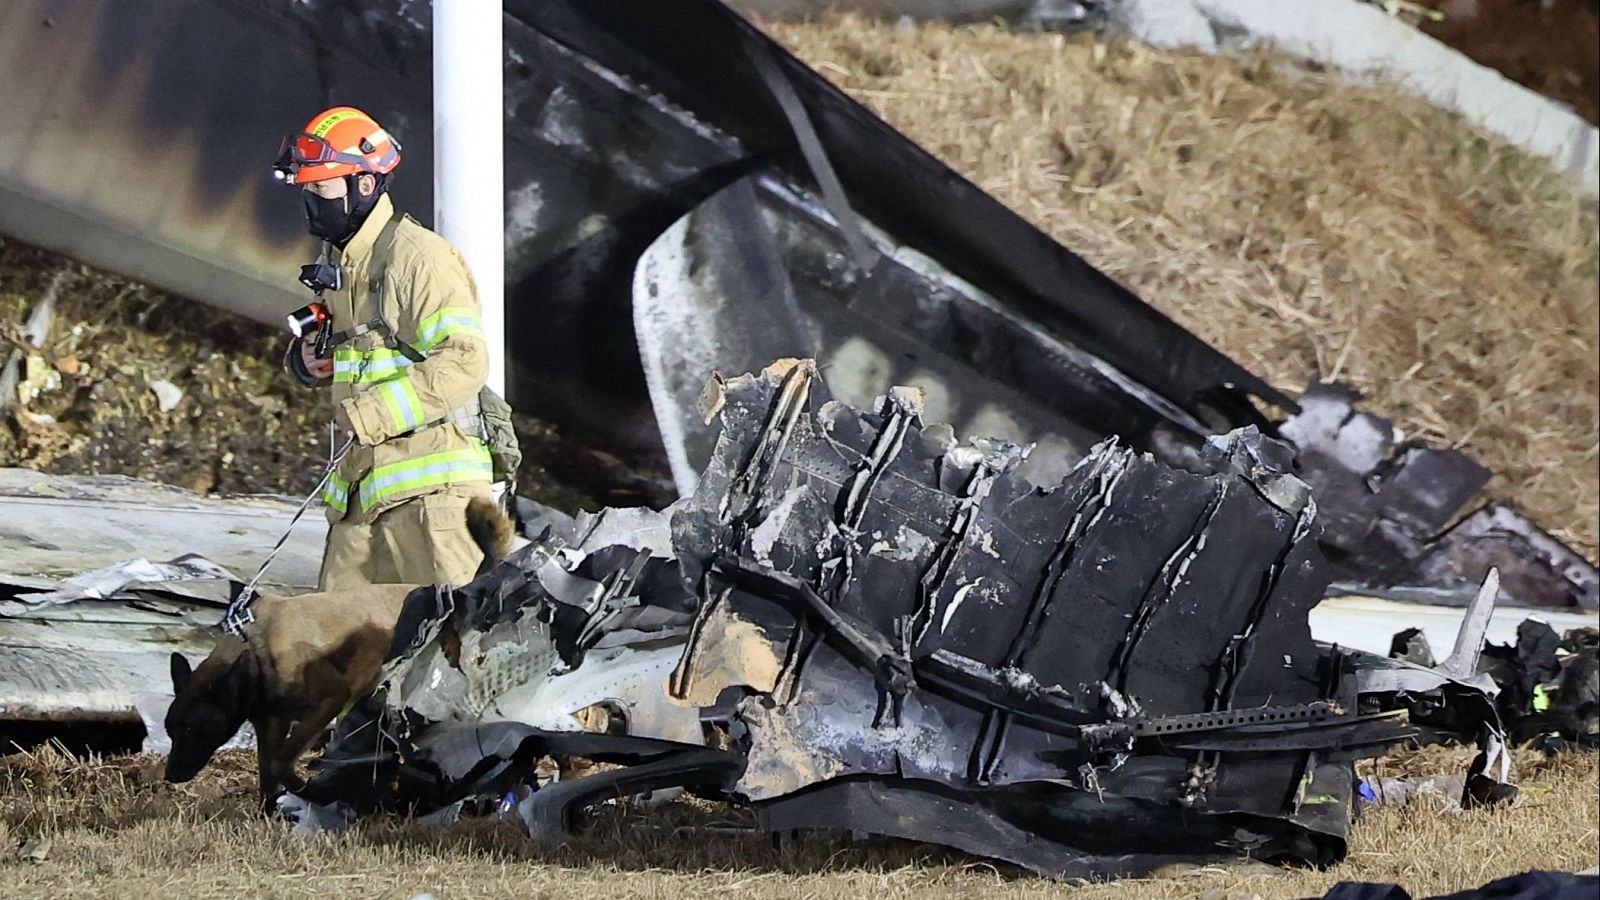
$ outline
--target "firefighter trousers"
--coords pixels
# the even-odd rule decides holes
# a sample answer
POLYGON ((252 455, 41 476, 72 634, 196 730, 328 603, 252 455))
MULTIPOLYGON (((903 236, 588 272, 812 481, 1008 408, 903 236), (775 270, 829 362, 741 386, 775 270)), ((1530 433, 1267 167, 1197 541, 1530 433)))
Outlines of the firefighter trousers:
POLYGON ((341 520, 330 526, 319 578, 319 591, 330 591, 371 584, 439 584, 457 587, 471 583, 484 557, 467 529, 465 513, 470 498, 489 495, 488 485, 459 485, 411 498, 364 521, 341 520))

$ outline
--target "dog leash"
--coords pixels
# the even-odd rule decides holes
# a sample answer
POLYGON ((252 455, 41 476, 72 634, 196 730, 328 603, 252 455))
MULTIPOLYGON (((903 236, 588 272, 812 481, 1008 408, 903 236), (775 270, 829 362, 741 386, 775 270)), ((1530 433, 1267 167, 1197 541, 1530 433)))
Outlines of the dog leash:
POLYGON ((356 442, 352 435, 337 452, 331 455, 328 465, 317 484, 299 505, 286 529, 269 552, 253 577, 230 603, 225 611, 220 624, 224 633, 243 638, 244 627, 256 620, 249 607, 256 595, 257 585, 287 541, 295 525, 317 497, 356 442))

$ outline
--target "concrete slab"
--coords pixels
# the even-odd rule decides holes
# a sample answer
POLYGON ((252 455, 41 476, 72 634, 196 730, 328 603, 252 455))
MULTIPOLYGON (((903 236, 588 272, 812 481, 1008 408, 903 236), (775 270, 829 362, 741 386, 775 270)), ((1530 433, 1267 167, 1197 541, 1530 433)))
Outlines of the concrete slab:
MULTIPOLYGON (((1397 632, 1414 627, 1422 629, 1436 657, 1442 659, 1451 652, 1466 609, 1352 596, 1328 598, 1311 610, 1309 617, 1313 639, 1387 656, 1392 636, 1397 632)), ((1541 619, 1559 634, 1576 627, 1600 627, 1600 614, 1505 607, 1495 608, 1485 638, 1487 643, 1515 645, 1517 625, 1529 618, 1541 619)))
MULTIPOLYGON (((196 553, 248 580, 288 524, 298 501, 280 497, 209 498, 178 488, 117 476, 52 476, 25 469, 0 469, 0 587, 52 590, 68 578, 138 558, 161 562, 196 553)), ((319 508, 313 508, 300 520, 263 583, 267 590, 283 593, 301 593, 315 586, 327 524, 319 508)))
MULTIPOLYGON (((0 599, 0 673, 0 721, 138 722, 137 698, 170 693, 169 656, 176 651, 198 663, 221 633, 216 626, 229 593, 227 581, 189 581, 116 592, 110 599, 80 599, 51 606, 28 602, 28 597, 59 587, 69 578, 141 558, 159 563, 195 553, 222 565, 240 581, 249 578, 287 525, 299 501, 278 497, 206 498, 181 489, 120 477, 46 475, 26 469, 0 469, 0 599)), ((319 508, 303 516, 264 582, 268 591, 299 594, 314 587, 327 526, 319 508)))

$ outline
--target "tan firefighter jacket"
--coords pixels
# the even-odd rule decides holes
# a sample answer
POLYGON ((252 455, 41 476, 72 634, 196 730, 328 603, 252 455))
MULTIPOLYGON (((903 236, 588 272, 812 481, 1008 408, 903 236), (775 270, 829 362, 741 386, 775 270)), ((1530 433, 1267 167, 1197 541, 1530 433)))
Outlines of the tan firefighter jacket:
POLYGON ((347 332, 381 317, 399 338, 426 358, 414 362, 375 329, 334 348, 333 401, 346 409, 358 440, 322 491, 330 520, 364 521, 401 502, 452 485, 491 483, 491 458, 479 434, 475 413, 478 394, 485 384, 489 362, 476 289, 465 261, 448 241, 398 212, 385 194, 337 259, 343 270, 344 289, 325 295, 335 332, 347 332))

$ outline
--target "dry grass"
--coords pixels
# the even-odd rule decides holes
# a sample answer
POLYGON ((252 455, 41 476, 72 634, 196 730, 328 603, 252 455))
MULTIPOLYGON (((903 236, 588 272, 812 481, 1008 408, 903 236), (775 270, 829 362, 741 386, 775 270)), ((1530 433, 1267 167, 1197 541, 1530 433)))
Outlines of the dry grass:
POLYGON ((996 27, 896 26, 843 16, 814 25, 771 25, 770 30, 807 62, 967 177, 1217 347, 1286 390, 1326 376, 1351 380, 1410 435, 1464 447, 1499 473, 1491 491, 1515 499, 1541 523, 1595 558, 1600 480, 1596 209, 1544 163, 1476 132, 1455 118, 1384 88, 1346 86, 1326 75, 1264 60, 1247 63, 1127 44, 1010 33, 996 27))
MULTIPOLYGON (((743 824, 739 812, 683 803, 653 812, 616 810, 602 817, 572 846, 552 849, 531 843, 514 820, 480 819, 429 830, 390 818, 366 822, 344 834, 301 841, 284 823, 254 818, 251 756, 233 753, 194 783, 176 787, 160 781, 158 762, 146 757, 76 760, 48 748, 0 760, 0 834, 10 840, 49 836, 49 855, 42 863, 0 862, 0 897, 42 897, 399 896, 429 891, 440 897, 675 897, 687 894, 769 897, 1040 897, 1058 894, 1062 885, 932 848, 897 842, 850 845, 815 837, 777 850, 768 837, 697 830, 697 826, 743 824)), ((1419 895, 1457 889, 1535 867, 1575 870, 1591 867, 1600 849, 1600 814, 1595 803, 1596 757, 1520 761, 1526 801, 1512 810, 1450 815, 1423 805, 1373 810, 1356 823, 1349 860, 1327 872, 1283 870, 1255 864, 1169 871, 1156 878, 1081 887, 1074 897, 1191 898, 1215 887, 1235 897, 1318 897, 1339 880, 1400 881, 1419 895)), ((1463 765, 1463 753, 1433 751, 1391 763, 1390 770, 1442 771, 1463 765)))

